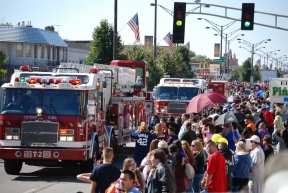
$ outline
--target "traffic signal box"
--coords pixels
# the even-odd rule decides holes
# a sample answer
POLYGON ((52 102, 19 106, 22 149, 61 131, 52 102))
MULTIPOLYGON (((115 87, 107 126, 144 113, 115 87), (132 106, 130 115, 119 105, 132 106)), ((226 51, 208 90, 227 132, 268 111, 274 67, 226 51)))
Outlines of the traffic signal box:
POLYGON ((173 27, 173 35, 172 42, 175 43, 184 43, 185 27, 186 8, 186 3, 184 3, 174 2, 174 6, 173 27))
POLYGON ((253 3, 243 3, 242 5, 242 9, 241 26, 241 30, 253 30, 254 22, 254 12, 255 4, 253 3))

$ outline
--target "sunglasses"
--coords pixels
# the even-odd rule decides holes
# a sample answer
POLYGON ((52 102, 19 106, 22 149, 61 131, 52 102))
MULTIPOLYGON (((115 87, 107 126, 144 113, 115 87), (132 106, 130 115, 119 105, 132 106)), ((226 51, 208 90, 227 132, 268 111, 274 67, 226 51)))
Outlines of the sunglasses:
POLYGON ((192 143, 191 147, 195 147, 194 143, 193 145, 192 143))
POLYGON ((254 143, 253 139, 252 141, 251 139, 250 143, 254 143))

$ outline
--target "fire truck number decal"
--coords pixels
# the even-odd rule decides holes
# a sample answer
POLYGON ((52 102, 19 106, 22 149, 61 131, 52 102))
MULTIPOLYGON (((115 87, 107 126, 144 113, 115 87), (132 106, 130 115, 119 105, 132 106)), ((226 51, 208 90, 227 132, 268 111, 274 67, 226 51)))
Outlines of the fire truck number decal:
POLYGON ((143 146, 147 146, 147 139, 145 138, 139 138, 137 141, 138 144, 139 142, 139 145, 143 146))
POLYGON ((80 135, 83 135, 83 129, 80 129, 80 135))
POLYGON ((42 151, 44 152, 40 151, 24 151, 24 158, 33 158, 31 157, 36 158, 51 158, 51 152, 49 151, 42 151))

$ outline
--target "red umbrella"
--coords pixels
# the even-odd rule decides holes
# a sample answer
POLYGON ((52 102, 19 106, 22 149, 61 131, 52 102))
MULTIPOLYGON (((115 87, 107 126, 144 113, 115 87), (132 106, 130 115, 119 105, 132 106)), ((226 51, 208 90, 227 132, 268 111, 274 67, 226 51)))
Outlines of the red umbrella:
POLYGON ((191 100, 188 105, 186 109, 186 113, 197 113, 204 109, 210 105, 217 103, 223 103, 227 102, 227 97, 224 96, 216 92, 206 92, 208 93, 201 94, 191 99, 191 100))

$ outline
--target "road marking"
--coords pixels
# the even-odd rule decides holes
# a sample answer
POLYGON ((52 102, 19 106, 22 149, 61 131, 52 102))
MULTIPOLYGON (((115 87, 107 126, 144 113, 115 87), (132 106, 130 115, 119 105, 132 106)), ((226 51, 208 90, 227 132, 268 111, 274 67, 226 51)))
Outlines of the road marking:
POLYGON ((22 193, 31 193, 36 191, 36 189, 31 189, 25 192, 22 193))

